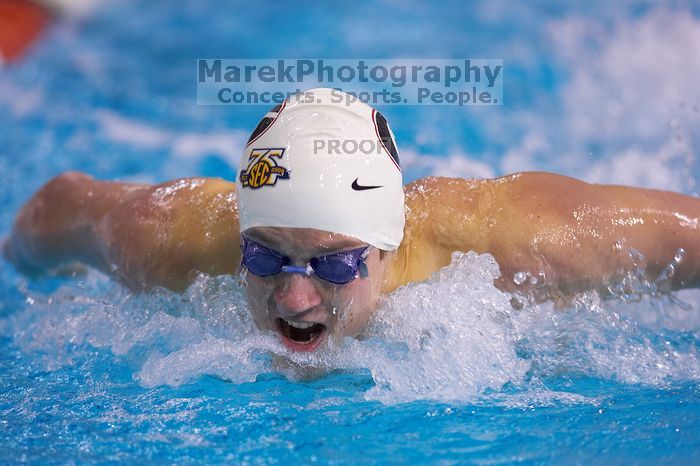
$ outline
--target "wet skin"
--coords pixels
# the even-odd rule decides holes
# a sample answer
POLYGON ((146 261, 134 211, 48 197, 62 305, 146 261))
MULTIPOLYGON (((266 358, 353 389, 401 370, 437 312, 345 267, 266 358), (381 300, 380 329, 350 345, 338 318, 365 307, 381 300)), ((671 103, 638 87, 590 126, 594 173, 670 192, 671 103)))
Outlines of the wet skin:
MULTIPOLYGON (((700 199, 671 192, 616 186, 594 185, 563 176, 535 172, 517 174, 491 180, 470 180, 430 177, 406 185, 406 226, 400 248, 381 261, 375 248, 367 259, 369 278, 359 278, 345 286, 331 285, 311 276, 288 274, 264 279, 247 275, 248 295, 258 326, 280 332, 275 320, 282 317, 293 323, 313 322, 324 325, 323 341, 357 334, 365 327, 379 296, 409 282, 423 280, 450 262, 453 250, 493 254, 500 267, 501 277, 494 282, 502 291, 534 292, 536 299, 563 300, 579 291, 595 289, 604 294, 607 286, 636 267, 629 252, 633 248, 645 254, 647 278, 654 280, 682 247, 685 257, 663 284, 668 290, 700 286, 700 199), (539 278, 538 283, 514 284, 513 275, 521 270, 539 278)), ((235 184, 219 179, 193 178, 152 185, 99 181, 80 173, 71 172, 58 176, 42 187, 21 209, 2 251, 7 259, 27 275, 41 274, 73 262, 82 262, 108 273, 133 290, 142 291, 159 286, 182 292, 200 272, 212 275, 235 274, 240 260, 240 240, 235 184)), ((303 265, 313 256, 362 246, 356 239, 311 230, 257 228, 245 233, 292 258, 295 265, 303 265)))

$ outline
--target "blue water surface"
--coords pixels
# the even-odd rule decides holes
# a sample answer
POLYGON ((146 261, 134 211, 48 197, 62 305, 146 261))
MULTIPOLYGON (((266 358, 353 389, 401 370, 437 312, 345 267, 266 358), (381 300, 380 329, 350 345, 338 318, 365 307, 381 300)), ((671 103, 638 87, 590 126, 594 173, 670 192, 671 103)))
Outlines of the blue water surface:
MULTIPOLYGON (((348 344, 346 354, 328 356, 326 373, 299 382, 269 356, 279 350, 270 336, 258 336, 247 319, 239 284, 203 277, 184 298, 170 295, 134 296, 99 274, 27 280, 2 261, 0 267, 0 463, 71 464, 120 462, 273 464, 278 463, 535 463, 690 464, 700 462, 700 300, 694 291, 678 295, 690 308, 667 298, 608 304, 589 297, 570 309, 555 311, 545 306, 514 312, 478 271, 486 258, 457 259, 447 277, 399 292, 384 307, 373 338, 348 344), (412 346, 426 328, 443 338, 412 346), (412 314, 401 331, 402 311, 412 314)), ((280 3, 133 0, 103 4, 87 17, 67 19, 52 28, 21 63, 0 68, 0 234, 6 235, 20 206, 50 177, 67 170, 81 170, 98 178, 153 182, 196 175, 234 179, 239 152, 266 107, 197 107, 195 66, 197 58, 499 58, 504 60, 504 105, 495 107, 387 106, 381 109, 391 123, 401 149, 406 182, 428 175, 493 177, 517 170, 548 170, 597 182, 631 184, 695 194, 700 140, 700 95, 695 80, 699 72, 700 8, 677 1, 663 7, 651 2, 588 2, 580 5, 540 2, 414 2, 280 3)))

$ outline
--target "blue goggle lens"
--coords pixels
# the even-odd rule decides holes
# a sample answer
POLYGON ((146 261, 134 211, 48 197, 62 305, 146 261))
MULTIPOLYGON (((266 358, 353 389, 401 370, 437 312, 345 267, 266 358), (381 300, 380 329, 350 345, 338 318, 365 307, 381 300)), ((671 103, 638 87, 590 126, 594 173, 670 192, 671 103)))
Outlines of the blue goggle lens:
POLYGON ((338 284, 344 284, 353 280, 357 273, 357 267, 360 257, 355 251, 364 252, 365 248, 317 258, 312 258, 309 263, 316 274, 323 279, 338 284))
POLYGON ((289 260, 285 257, 268 248, 249 240, 244 240, 244 245, 242 249, 243 257, 243 265, 252 273, 262 277, 274 275, 280 272, 283 266, 288 264, 289 260))
MULTIPOLYGON (((358 270, 363 264, 363 256, 368 247, 363 247, 353 250, 313 258, 308 262, 315 274, 322 279, 335 284, 346 284, 353 280, 358 274, 358 270)), ((254 275, 265 277, 280 273, 283 267, 290 263, 289 258, 275 251, 248 239, 244 237, 242 248, 242 264, 254 275)))

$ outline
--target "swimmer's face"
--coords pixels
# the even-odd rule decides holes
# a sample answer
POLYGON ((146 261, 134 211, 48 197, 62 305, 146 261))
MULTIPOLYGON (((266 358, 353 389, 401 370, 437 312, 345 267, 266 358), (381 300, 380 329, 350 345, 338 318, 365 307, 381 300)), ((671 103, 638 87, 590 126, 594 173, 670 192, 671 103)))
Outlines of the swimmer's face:
MULTIPOLYGON (((366 327, 375 308, 385 279, 388 259, 381 260, 379 250, 370 246, 370 251, 365 261, 368 271, 368 277, 359 276, 347 284, 339 285, 325 281, 313 274, 283 273, 266 277, 260 277, 244 270, 246 289, 249 305, 257 326, 262 330, 271 330, 276 332, 283 344, 290 349, 297 351, 313 351, 329 341, 339 345, 344 336, 356 336, 366 327)), ((291 228, 255 227, 244 232, 247 238, 290 258, 291 265, 305 266, 311 258, 360 248, 367 245, 359 240, 348 236, 311 229, 291 228)))

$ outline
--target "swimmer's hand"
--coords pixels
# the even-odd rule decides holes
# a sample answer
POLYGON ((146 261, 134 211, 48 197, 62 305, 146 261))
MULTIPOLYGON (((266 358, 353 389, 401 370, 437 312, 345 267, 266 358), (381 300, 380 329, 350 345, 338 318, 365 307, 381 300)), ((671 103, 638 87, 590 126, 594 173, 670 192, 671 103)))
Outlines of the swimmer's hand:
POLYGON ((76 262, 87 264, 115 277, 133 290, 146 290, 160 285, 175 291, 183 291, 198 272, 217 274, 234 273, 239 261, 238 228, 234 184, 215 179, 198 178, 178 180, 158 185, 146 185, 98 181, 82 173, 70 172, 57 176, 41 188, 20 210, 9 238, 3 248, 3 254, 19 271, 31 276, 63 270, 76 262))

